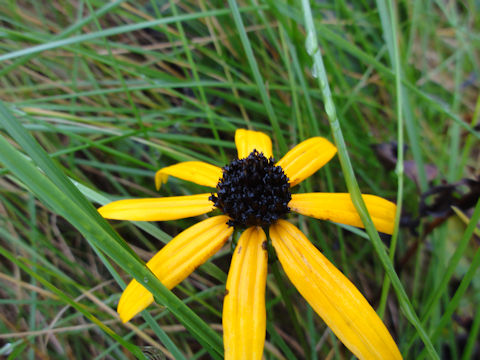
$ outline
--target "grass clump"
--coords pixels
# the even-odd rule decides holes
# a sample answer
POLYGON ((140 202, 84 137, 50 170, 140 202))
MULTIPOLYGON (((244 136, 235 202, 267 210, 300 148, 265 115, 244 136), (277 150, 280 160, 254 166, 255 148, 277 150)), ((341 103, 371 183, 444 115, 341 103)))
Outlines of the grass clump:
MULTIPOLYGON (((0 354, 14 358, 115 358, 150 357, 183 359, 222 358, 221 311, 231 250, 228 245, 170 293, 141 266, 171 237, 197 220, 193 219, 156 223, 112 222, 113 230, 93 208, 121 198, 199 194, 199 186, 173 178, 157 192, 153 182, 155 170, 181 161, 198 160, 221 166, 235 158, 233 135, 236 128, 252 128, 271 135, 274 155, 279 158, 292 146, 311 136, 323 136, 335 141, 342 154, 300 186, 305 191, 372 193, 396 201, 400 209, 393 238, 379 239, 374 233, 303 218, 297 223, 321 251, 360 289, 384 320, 405 358, 471 359, 479 356, 479 229, 479 132, 478 5, 474 2, 444 4, 440 2, 363 2, 352 4, 340 0, 326 4, 286 1, 233 2, 113 1, 90 0, 77 2, 1 2, 0 107, 0 249, 2 258, 0 274, 0 354), (154 306, 127 325, 122 324, 114 311, 123 286, 133 276, 145 279, 162 306, 154 306)), ((267 359, 347 358, 350 354, 296 292, 290 290, 284 273, 274 264, 272 276, 267 278, 267 359)))

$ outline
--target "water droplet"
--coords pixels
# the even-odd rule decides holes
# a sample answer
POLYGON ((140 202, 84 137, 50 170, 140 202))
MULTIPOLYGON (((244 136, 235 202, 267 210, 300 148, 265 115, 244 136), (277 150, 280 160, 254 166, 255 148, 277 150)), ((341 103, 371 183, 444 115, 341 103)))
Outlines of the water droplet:
POLYGON ((311 73, 312 77, 317 78, 318 78, 318 71, 316 66, 314 65, 312 68, 311 73))
POLYGON ((148 278, 147 277, 143 277, 145 278, 143 279, 145 283, 148 283, 148 278))
POLYGON ((313 55, 316 51, 318 48, 317 42, 316 41, 315 34, 311 31, 309 31, 306 38, 305 43, 306 50, 309 55, 313 55))

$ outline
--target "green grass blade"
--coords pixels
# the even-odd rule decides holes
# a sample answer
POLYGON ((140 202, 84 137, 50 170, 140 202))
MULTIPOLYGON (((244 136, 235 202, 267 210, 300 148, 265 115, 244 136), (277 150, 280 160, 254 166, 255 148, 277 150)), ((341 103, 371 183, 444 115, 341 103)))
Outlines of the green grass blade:
MULTIPOLYGON (((399 235, 399 227, 403 204, 404 178, 404 119, 402 110, 404 106, 402 84, 403 73, 400 62, 397 28, 397 20, 393 10, 393 5, 390 0, 387 5, 384 0, 377 0, 377 7, 378 7, 385 39, 393 68, 395 72, 395 88, 397 97, 396 106, 397 130, 397 162, 395 171, 398 180, 397 187, 397 193, 394 231, 392 237, 389 252, 390 259, 393 263, 399 235)), ((390 283, 390 279, 386 276, 382 288, 382 294, 378 311, 383 318, 390 283)), ((425 180, 425 174, 423 166, 419 167, 419 175, 421 182, 425 180)))
POLYGON ((235 0, 229 0, 229 3, 236 27, 239 35, 251 70, 256 84, 269 119, 276 136, 275 137, 278 142, 281 153, 286 153, 287 147, 285 140, 282 135, 282 132, 279 125, 278 120, 272 105, 261 74, 260 73, 258 65, 252 50, 252 48, 245 29, 237 3, 235 0))
MULTIPOLYGON (((147 28, 174 23, 180 21, 187 21, 205 17, 227 15, 230 11, 227 9, 216 9, 202 12, 187 14, 148 21, 116 27, 92 33, 75 36, 65 39, 56 40, 28 48, 0 55, 0 62, 3 61, 16 58, 23 56, 31 55, 45 51, 68 46, 101 38, 127 33, 147 28)), ((247 7, 237 10, 240 11, 250 11, 257 8, 255 7, 247 7)), ((30 40, 35 40, 34 38, 30 38, 30 40)))
MULTIPOLYGON (((46 280, 38 273, 25 264, 8 251, 0 246, 0 254, 18 266, 25 272, 34 278, 40 283, 59 297, 63 301, 84 315, 87 319, 95 324, 103 331, 121 344, 139 359, 147 359, 138 347, 126 341, 105 325, 98 319, 89 312, 81 305, 69 297, 46 280)), ((4 139, 0 137, 0 148, 4 139)))
POLYGON ((338 150, 338 154, 345 180, 354 205, 362 221, 380 260, 391 281, 402 309, 409 320, 416 329, 425 345, 430 357, 434 359, 439 359, 439 358, 426 332, 423 328, 416 314, 385 250, 382 242, 378 234, 367 210, 359 189, 349 157, 339 122, 337 117, 334 103, 332 97, 320 50, 318 46, 316 31, 314 25, 310 5, 308 0, 302 0, 302 4, 305 18, 305 22, 307 33, 306 45, 307 51, 312 57, 317 72, 320 88, 322 92, 325 104, 325 110, 327 114, 336 146, 338 150))
POLYGON ((62 216, 74 225, 90 243, 94 247, 103 251, 125 270, 130 273, 152 293, 157 301, 168 308, 186 327, 198 341, 208 349, 213 357, 218 358, 223 352, 222 340, 216 333, 162 284, 140 260, 133 253, 126 245, 120 245, 123 241, 115 232, 106 230, 106 221, 93 215, 85 210, 86 206, 80 204, 89 202, 73 186, 63 186, 64 181, 68 182, 46 154, 26 131, 21 132, 21 126, 2 104, 0 104, 0 121, 5 127, 13 130, 11 134, 16 140, 27 145, 26 151, 28 155, 41 161, 40 168, 51 175, 60 184, 56 185, 37 169, 2 137, 0 137, 0 159, 10 171, 27 185, 35 195, 55 212, 62 216), (72 187, 77 194, 71 196, 72 187), (28 152, 33 150, 38 152, 28 152))

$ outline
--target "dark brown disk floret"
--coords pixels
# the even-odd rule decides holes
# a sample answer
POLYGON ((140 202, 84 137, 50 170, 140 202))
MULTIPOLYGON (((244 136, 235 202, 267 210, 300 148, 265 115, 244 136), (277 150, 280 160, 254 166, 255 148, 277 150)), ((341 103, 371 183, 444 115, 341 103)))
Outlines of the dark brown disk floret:
POLYGON ((217 184, 217 194, 210 197, 213 204, 231 218, 229 225, 242 228, 253 226, 268 226, 289 212, 288 204, 291 199, 289 180, 280 166, 275 166, 273 158, 267 159, 263 154, 254 150, 247 158, 234 160, 223 168, 223 176, 217 184))

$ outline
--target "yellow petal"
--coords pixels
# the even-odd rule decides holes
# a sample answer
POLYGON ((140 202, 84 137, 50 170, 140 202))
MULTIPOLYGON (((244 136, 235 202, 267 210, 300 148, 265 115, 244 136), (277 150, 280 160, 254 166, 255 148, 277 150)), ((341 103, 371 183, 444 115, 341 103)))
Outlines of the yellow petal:
MULTIPOLYGON (((163 284, 170 289, 174 287, 183 280, 215 253, 223 246, 233 231, 233 227, 227 226, 228 216, 220 215, 200 222, 185 230, 175 237, 156 254, 147 264, 148 267, 163 284)), ((118 306, 117 310, 123 322, 127 322, 134 316, 143 310, 153 302, 153 296, 147 289, 134 279, 129 284, 122 294, 118 306)))
POLYGON ((285 272, 293 284, 312 307, 350 351, 360 359, 402 359, 401 355, 396 345, 384 324, 367 301, 351 282, 313 246, 298 228, 284 220, 280 220, 270 228, 270 234, 274 248, 285 272))
POLYGON ((226 360, 238 359, 247 360, 261 359, 265 340, 266 326, 265 293, 268 257, 264 242, 266 242, 266 235, 260 227, 249 227, 241 236, 234 252, 227 280, 223 311, 223 334, 226 360))
POLYGON ((121 200, 113 202, 99 208, 98 210, 104 218, 119 220, 144 221, 162 221, 179 219, 196 216, 207 213, 213 210, 214 206, 213 202, 209 200, 210 194, 200 194, 196 195, 171 197, 154 198, 132 199, 121 200))
MULTIPOLYGON (((291 200, 288 205, 290 209, 304 215, 324 220, 329 220, 335 222, 363 228, 364 226, 351 200, 349 193, 306 193, 304 194, 293 194, 291 200)), ((380 197, 372 195, 362 195, 373 222, 378 231, 389 234, 393 234, 394 221, 396 206, 394 203, 380 197)))
POLYGON ((235 142, 239 159, 245 158, 255 149, 260 152, 267 158, 273 157, 272 147, 272 143, 270 137, 264 133, 250 130, 242 129, 238 129, 235 133, 235 142))
POLYGON ((310 176, 324 165, 336 154, 337 150, 335 146, 325 138, 319 137, 314 137, 306 140, 297 145, 286 154, 276 165, 281 166, 288 177, 291 186, 294 186, 310 176))
POLYGON ((163 168, 157 171, 155 175, 155 182, 157 190, 159 189, 161 185, 167 181, 169 175, 204 186, 215 187, 222 176, 222 169, 216 166, 204 162, 196 161, 191 161, 187 162, 183 162, 163 168))

